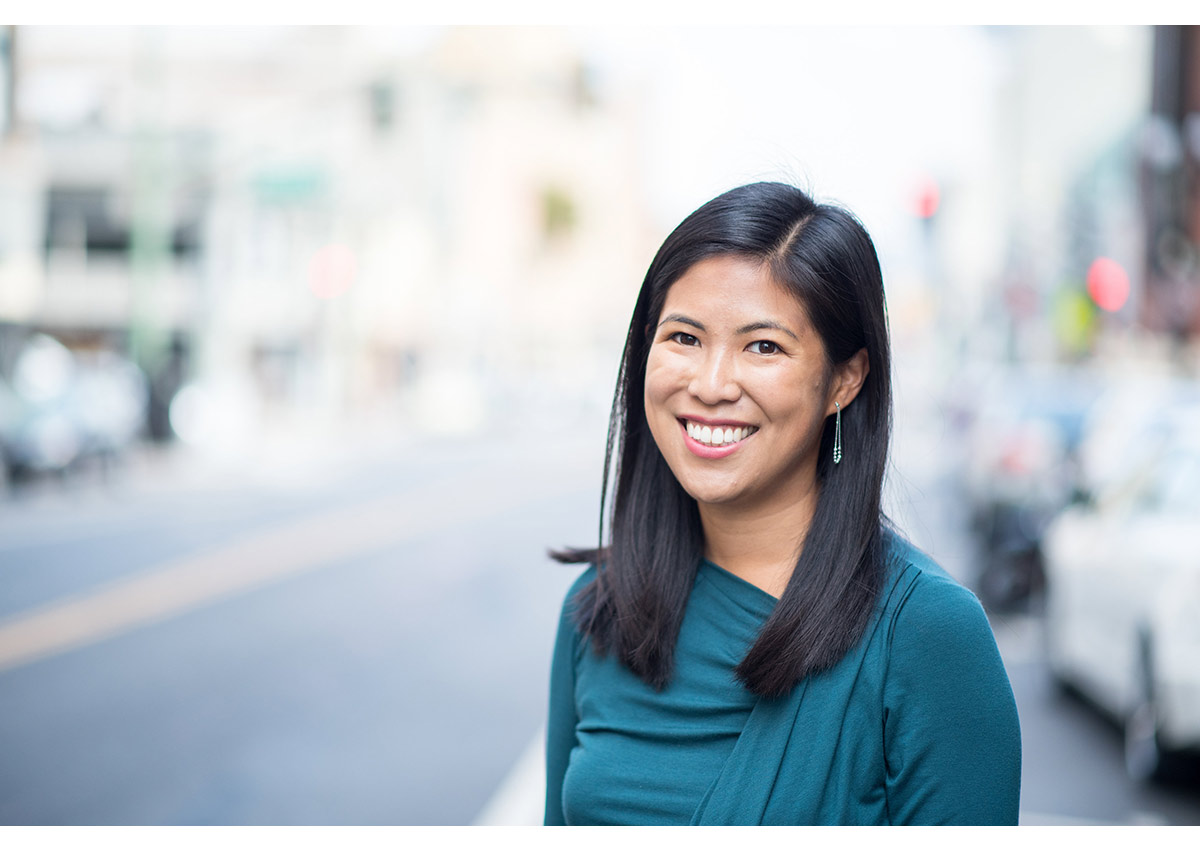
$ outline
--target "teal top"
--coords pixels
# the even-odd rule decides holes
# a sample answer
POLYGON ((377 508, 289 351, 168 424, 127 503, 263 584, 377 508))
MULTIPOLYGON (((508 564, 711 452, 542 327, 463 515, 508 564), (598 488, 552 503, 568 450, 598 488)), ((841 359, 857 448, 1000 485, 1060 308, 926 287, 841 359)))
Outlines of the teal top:
POLYGON ((547 740, 546 824, 778 824, 1017 824, 1021 753, 1016 704, 988 622, 975 596, 904 540, 889 535, 888 575, 873 618, 859 644, 832 669, 806 678, 786 697, 761 700, 738 683, 732 674, 777 602, 771 595, 708 561, 701 561, 681 626, 672 681, 658 693, 611 656, 594 654, 573 624, 571 599, 596 573, 591 566, 574 582, 563 608, 552 665, 547 740))

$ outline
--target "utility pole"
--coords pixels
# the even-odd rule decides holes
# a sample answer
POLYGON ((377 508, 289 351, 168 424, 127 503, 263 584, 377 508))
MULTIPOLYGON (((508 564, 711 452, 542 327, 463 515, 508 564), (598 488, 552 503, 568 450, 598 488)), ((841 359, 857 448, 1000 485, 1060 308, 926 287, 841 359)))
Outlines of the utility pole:
POLYGON ((140 100, 133 142, 132 157, 130 255, 131 311, 129 322, 129 345, 131 357, 150 375, 154 375, 164 350, 163 330, 156 314, 161 302, 154 293, 163 283, 162 279, 168 265, 170 245, 170 216, 163 133, 161 127, 163 68, 159 29, 150 26, 140 33, 139 54, 136 58, 136 85, 140 100))

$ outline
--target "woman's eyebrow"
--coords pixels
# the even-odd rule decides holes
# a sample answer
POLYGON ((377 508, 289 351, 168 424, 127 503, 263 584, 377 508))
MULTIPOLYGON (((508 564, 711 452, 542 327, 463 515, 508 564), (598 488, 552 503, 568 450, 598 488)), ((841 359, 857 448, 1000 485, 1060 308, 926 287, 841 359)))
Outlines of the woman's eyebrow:
POLYGON ((771 321, 759 321, 741 327, 734 332, 739 335, 747 334, 756 331, 770 329, 781 331, 799 342, 798 336, 784 325, 771 321))
POLYGON ((704 325, 699 322, 681 314, 670 314, 662 319, 657 327, 659 327, 670 322, 677 322, 691 326, 703 331, 707 330, 704 325))

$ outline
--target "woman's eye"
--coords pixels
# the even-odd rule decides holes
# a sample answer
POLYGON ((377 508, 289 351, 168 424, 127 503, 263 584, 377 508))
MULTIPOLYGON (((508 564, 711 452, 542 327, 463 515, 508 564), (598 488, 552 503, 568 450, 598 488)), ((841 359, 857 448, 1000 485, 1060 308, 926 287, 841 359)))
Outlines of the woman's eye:
POLYGON ((779 351, 779 347, 773 341, 761 340, 752 343, 750 347, 753 352, 765 355, 774 354, 779 351))
POLYGON ((684 332, 676 332, 670 335, 670 339, 684 346, 693 346, 698 344, 697 338, 684 332))

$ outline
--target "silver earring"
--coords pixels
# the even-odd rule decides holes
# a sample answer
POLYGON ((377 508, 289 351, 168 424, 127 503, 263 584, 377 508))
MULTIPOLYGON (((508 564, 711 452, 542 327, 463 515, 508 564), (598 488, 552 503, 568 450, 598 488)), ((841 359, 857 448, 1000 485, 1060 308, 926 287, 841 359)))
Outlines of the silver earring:
POLYGON ((842 456, 841 429, 841 420, 840 403, 835 402, 836 409, 835 431, 833 451, 833 463, 836 464, 840 463, 842 456))

